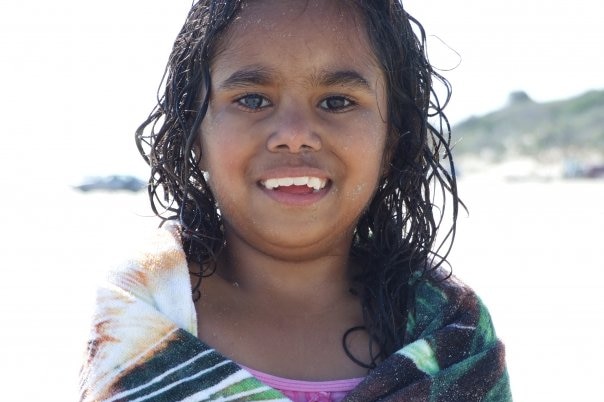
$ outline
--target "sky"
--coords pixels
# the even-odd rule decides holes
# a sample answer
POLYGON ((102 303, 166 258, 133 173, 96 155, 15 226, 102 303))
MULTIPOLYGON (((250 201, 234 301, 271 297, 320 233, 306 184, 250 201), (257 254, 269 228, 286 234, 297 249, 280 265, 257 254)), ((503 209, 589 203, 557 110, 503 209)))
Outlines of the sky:
MULTIPOLYGON (((100 2, 72 0, 41 1, 2 0, 0 4, 0 70, 3 80, 3 95, 0 99, 3 132, 0 162, 4 171, 19 172, 13 179, 28 175, 33 180, 73 182, 84 176, 97 174, 128 173, 146 176, 147 169, 134 147, 133 132, 151 111, 172 43, 191 4, 190 0, 107 0, 100 2)), ((423 23, 428 35, 428 49, 431 61, 453 85, 453 98, 447 110, 451 121, 456 123, 470 116, 484 114, 505 105, 509 93, 524 89, 534 100, 543 102, 571 97, 591 89, 604 89, 604 54, 601 50, 604 27, 598 20, 604 8, 598 1, 456 0, 407 0, 405 7, 423 23)))

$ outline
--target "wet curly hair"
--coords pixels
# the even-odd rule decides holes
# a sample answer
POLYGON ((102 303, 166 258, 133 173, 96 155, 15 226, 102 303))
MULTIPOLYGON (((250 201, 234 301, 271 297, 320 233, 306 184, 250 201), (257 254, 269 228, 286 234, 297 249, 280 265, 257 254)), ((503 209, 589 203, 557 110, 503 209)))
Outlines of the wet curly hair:
MULTIPOLYGON (((343 345, 350 358, 364 367, 370 368, 406 344, 404 336, 413 293, 413 278, 445 265, 455 236, 459 200, 450 143, 450 127, 443 110, 451 95, 451 86, 430 64, 427 57, 425 32, 421 24, 405 11, 400 0, 340 0, 344 4, 352 5, 365 25, 373 50, 385 76, 388 105, 388 151, 391 163, 372 200, 358 221, 350 253, 361 264, 361 270, 354 277, 354 291, 361 299, 364 315, 364 326, 350 329, 343 337, 343 345), (345 336, 360 328, 367 330, 372 341, 372 362, 360 362, 348 352, 345 336), (444 97, 437 95, 437 85, 444 97)), ((202 272, 192 272, 200 279, 214 272, 217 256, 225 245, 222 221, 214 197, 198 164, 203 150, 196 149, 195 142, 209 103, 211 86, 210 65, 225 31, 246 0, 198 0, 192 7, 182 29, 176 38, 162 82, 164 90, 151 114, 136 131, 136 142, 142 156, 151 168, 148 191, 153 212, 163 220, 176 220, 181 224, 185 252, 189 260, 198 263, 202 272)), ((194 297, 199 298, 199 281, 194 290, 194 297)))

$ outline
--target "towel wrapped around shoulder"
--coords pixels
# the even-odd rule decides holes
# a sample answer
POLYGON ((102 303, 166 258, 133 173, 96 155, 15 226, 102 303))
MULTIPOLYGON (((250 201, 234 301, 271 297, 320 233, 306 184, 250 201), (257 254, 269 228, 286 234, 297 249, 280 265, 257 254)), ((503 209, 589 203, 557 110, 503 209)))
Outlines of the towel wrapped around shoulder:
MULTIPOLYGON (((234 362, 224 357, 198 339, 195 308, 192 299, 187 263, 177 225, 167 225, 156 233, 147 250, 110 273, 106 282, 99 287, 86 355, 80 374, 80 401, 288 401, 280 392, 265 385, 234 362)), ((345 398, 345 402, 378 401, 442 401, 452 402, 493 401, 512 401, 502 344, 496 337, 488 312, 477 296, 466 286, 454 278, 437 278, 437 274, 416 279, 414 300, 408 320, 406 337, 410 342, 380 364, 345 398)))

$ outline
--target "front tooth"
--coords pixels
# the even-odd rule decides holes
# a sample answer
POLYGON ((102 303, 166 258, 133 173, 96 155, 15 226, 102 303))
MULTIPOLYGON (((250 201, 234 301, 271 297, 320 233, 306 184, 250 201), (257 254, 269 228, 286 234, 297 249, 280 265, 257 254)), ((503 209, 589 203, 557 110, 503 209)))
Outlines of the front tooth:
POLYGON ((290 186, 294 184, 294 179, 292 178, 281 178, 276 180, 278 180, 278 186, 290 186))
POLYGON ((293 184, 297 186, 307 185, 309 181, 309 177, 297 177, 293 179, 293 184))

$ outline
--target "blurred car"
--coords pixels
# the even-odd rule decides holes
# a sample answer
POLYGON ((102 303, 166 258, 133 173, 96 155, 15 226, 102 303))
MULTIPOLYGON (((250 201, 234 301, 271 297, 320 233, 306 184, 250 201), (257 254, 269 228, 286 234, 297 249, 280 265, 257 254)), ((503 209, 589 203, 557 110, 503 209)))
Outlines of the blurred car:
POLYGON ((597 166, 592 166, 586 169, 585 172, 584 176, 588 178, 604 178, 604 165, 595 165, 597 166))
POLYGON ((584 165, 576 161, 571 160, 564 163, 563 177, 569 179, 600 179, 604 178, 604 164, 600 164, 584 165))
POLYGON ((135 192, 139 191, 147 187, 147 182, 144 181, 133 176, 125 175, 108 175, 110 176, 92 177, 86 179, 79 184, 74 186, 75 189, 85 192, 96 190, 115 191, 123 190, 135 192))

